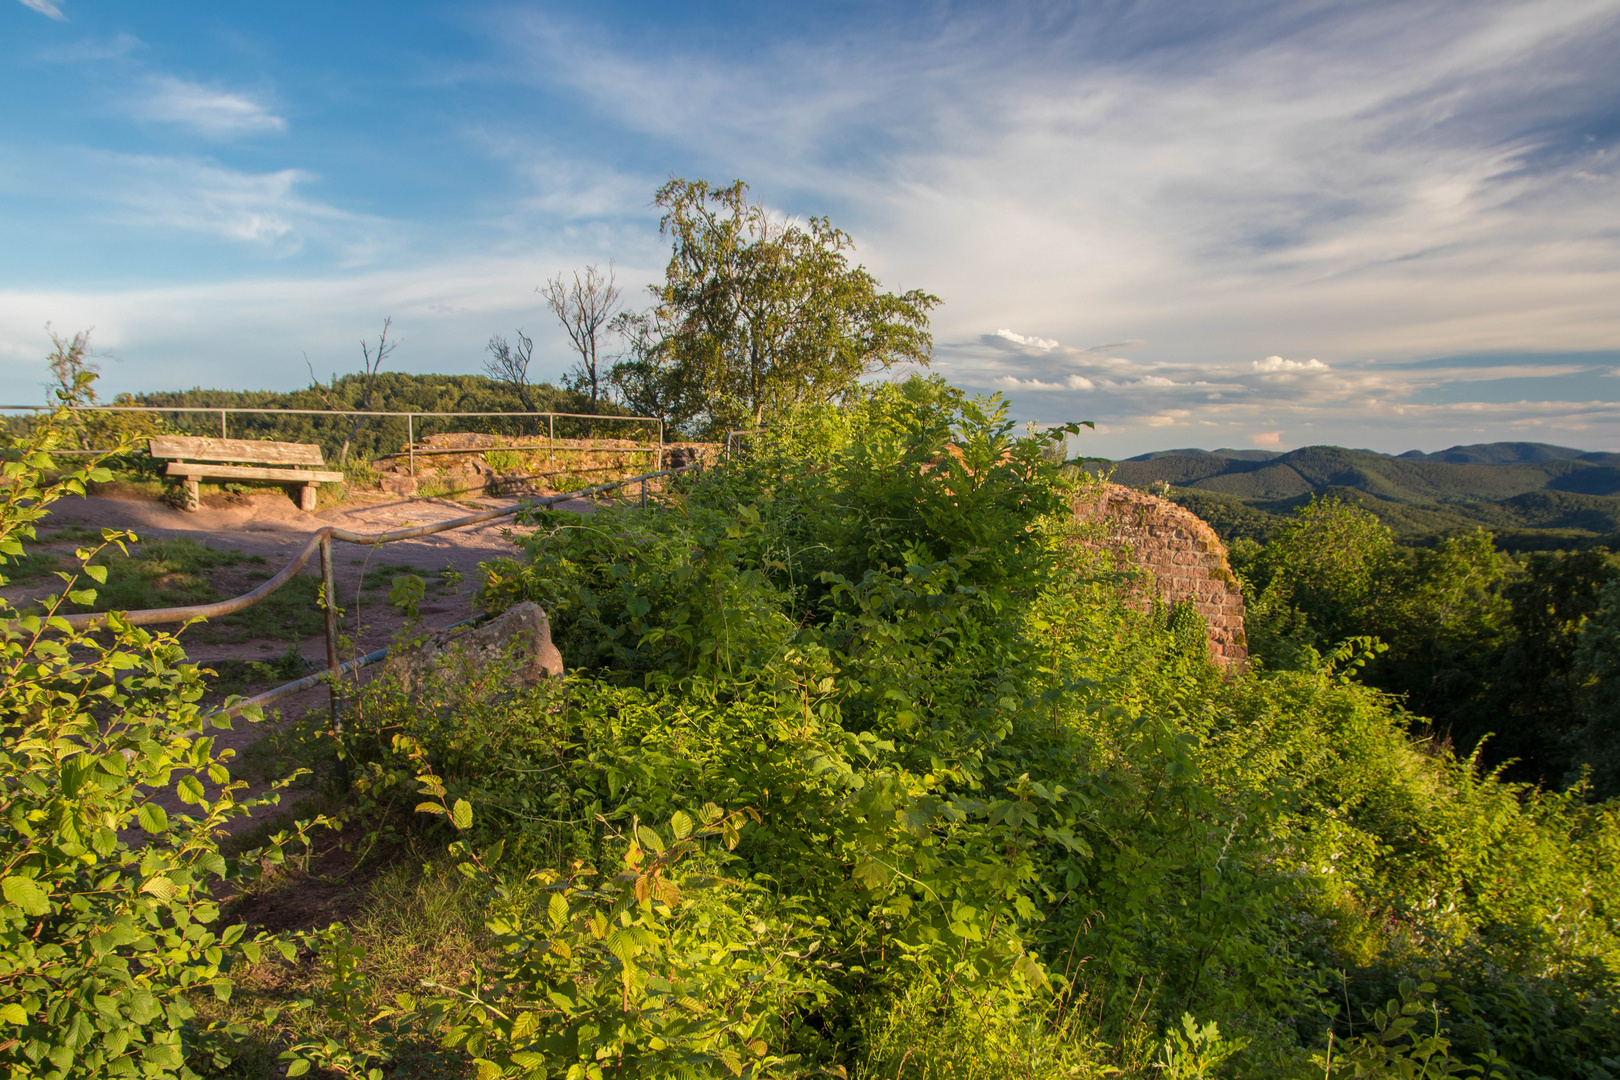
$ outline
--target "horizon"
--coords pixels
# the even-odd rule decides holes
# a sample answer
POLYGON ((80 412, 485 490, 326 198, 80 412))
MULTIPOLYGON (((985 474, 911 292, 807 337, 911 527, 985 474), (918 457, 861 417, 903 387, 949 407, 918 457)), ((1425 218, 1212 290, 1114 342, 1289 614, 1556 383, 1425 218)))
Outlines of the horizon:
POLYGON ((650 197, 667 176, 744 181, 776 214, 831 216, 886 288, 936 292, 934 371, 967 390, 1004 393, 1020 421, 1098 421, 1073 447, 1117 459, 1171 446, 1274 450, 1333 444, 1391 453, 1511 440, 1620 450, 1620 0, 1320 4, 1289 0, 1221 10, 1181 0, 1058 8, 867 6, 673 8, 623 2, 581 13, 527 3, 402 4, 380 24, 362 7, 297 4, 236 11, 191 2, 137 10, 97 0, 0 2, 1 84, 13 105, 0 120, 0 376, 19 405, 44 394, 45 322, 66 333, 93 327, 107 393, 212 385, 287 391, 346 369, 388 315, 403 341, 394 364, 407 373, 477 374, 488 338, 522 327, 536 339, 536 378, 556 381, 570 361, 533 288, 553 275, 612 261, 632 305, 668 259, 650 197))

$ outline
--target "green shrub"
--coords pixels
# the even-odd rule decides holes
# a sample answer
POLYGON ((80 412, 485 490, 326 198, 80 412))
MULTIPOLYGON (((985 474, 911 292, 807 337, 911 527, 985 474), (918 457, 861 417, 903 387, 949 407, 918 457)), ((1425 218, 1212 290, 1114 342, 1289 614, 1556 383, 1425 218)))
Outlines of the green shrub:
MULTIPOLYGON (((24 614, 0 599, 0 809, 0 1034, 0 1058, 18 1077, 193 1076, 192 1069, 229 1060, 227 1032, 196 1020, 197 995, 229 998, 233 965, 257 958, 265 939, 247 935, 243 924, 222 925, 215 889, 280 856, 287 836, 239 859, 226 859, 218 846, 225 824, 276 797, 246 799, 205 729, 230 725, 203 717, 197 704, 205 685, 173 635, 150 633, 111 615, 97 634, 73 632, 58 614, 67 604, 90 605, 109 573, 97 556, 135 539, 129 534, 105 529, 100 544, 78 550, 76 571, 61 571, 62 591, 41 601, 42 611, 24 614), (170 815, 158 797, 170 791, 188 811, 170 815)), ((44 485, 58 428, 48 423, 8 450, 0 508, 0 560, 16 560, 53 502, 106 475, 93 464, 44 485)))

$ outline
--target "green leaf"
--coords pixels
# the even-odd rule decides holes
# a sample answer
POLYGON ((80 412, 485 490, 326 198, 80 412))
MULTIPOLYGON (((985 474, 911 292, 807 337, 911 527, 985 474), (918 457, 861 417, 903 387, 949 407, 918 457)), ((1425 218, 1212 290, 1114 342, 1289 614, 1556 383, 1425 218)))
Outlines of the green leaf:
POLYGON ((163 808, 153 803, 145 803, 137 813, 137 820, 141 828, 147 832, 156 834, 167 831, 169 825, 167 815, 163 808))
POLYGON ((664 852, 666 846, 662 838, 652 829, 646 826, 637 826, 636 831, 636 836, 642 846, 652 851, 656 854, 660 854, 664 852))
POLYGON ((415 807, 416 812, 442 815, 446 813, 445 809, 438 803, 424 801, 415 807))
POLYGON ((13 1002, 0 1006, 0 1021, 14 1025, 21 1025, 27 1023, 28 1017, 20 1005, 13 1002))
POLYGON ((672 832, 677 840, 684 840, 691 835, 693 828, 693 823, 690 817, 682 811, 677 811, 671 816, 670 823, 672 832))
POLYGON ((300 1076, 308 1072, 310 1065, 309 1061, 301 1058, 296 1058, 288 1065, 285 1076, 290 1077, 300 1076))
POLYGON ((171 901, 177 894, 177 887, 172 880, 164 876, 159 875, 150 879, 142 885, 141 892, 152 895, 165 902, 171 901))
POLYGON ((48 892, 32 879, 14 876, 5 878, 0 884, 0 891, 8 902, 15 904, 26 913, 33 916, 43 916, 51 911, 48 892))
POLYGON ((473 817, 472 806, 465 799, 458 799, 454 805, 451 817, 453 825, 459 830, 465 830, 471 827, 473 817))

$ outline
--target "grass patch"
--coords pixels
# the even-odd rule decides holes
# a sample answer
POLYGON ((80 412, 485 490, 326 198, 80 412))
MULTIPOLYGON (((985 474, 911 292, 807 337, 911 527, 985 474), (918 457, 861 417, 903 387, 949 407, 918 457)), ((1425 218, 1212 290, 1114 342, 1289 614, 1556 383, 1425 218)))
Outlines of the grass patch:
MULTIPOLYGON (((287 1044, 312 1038, 333 1038, 355 1049, 374 1048, 387 1033, 365 1020, 394 1004, 395 994, 421 994, 423 981, 455 985, 465 981, 474 963, 489 950, 475 887, 442 858, 425 864, 417 858, 405 857, 378 873, 364 889, 366 898, 357 917, 318 936, 326 939, 326 961, 305 950, 290 964, 271 949, 260 963, 234 974, 237 986, 229 1004, 199 994, 197 1004, 203 1017, 241 1024, 249 1030, 225 1075, 243 1080, 264 1080, 285 1075, 286 1066, 275 1058, 287 1044), (340 973, 328 960, 339 953, 333 944, 364 950, 352 967, 340 973), (283 1008, 279 1023, 272 1029, 262 1022, 265 1007, 283 1008), (326 1006, 341 1001, 346 1008, 331 1011, 326 1006)), ((390 1057, 388 1075, 394 1078, 449 1078, 475 1075, 472 1063, 463 1055, 441 1049, 431 1031, 406 1036, 390 1057)), ((274 900, 278 891, 302 889, 309 876, 294 869, 278 871, 245 900, 247 910, 274 900)))
MULTIPOLYGON (((99 586, 81 577, 76 588, 94 587, 96 595, 91 605, 66 605, 65 612, 128 611, 211 603, 225 596, 214 580, 219 571, 265 564, 266 557, 206 546, 186 538, 150 540, 131 545, 127 554, 113 550, 104 553, 95 561, 108 569, 107 581, 99 586)), ((313 575, 297 575, 264 601, 244 611, 192 626, 183 632, 186 640, 208 643, 237 643, 258 639, 296 640, 319 633, 324 622, 318 605, 319 581, 313 575)), ((249 579, 270 577, 268 570, 249 573, 249 579)), ((55 558, 36 554, 26 559, 55 558)), ((247 591, 238 587, 231 592, 247 591)))
POLYGON ((368 568, 362 576, 361 590, 389 589, 400 576, 414 575, 423 579, 429 587, 446 588, 460 581, 460 574, 449 566, 439 570, 431 570, 409 565, 383 562, 368 568))
POLYGON ((253 660, 230 658, 210 662, 208 666, 216 673, 209 685, 221 695, 245 693, 251 687, 266 685, 277 685, 299 679, 315 670, 315 666, 303 656, 295 644, 291 644, 282 654, 270 660, 253 660))
MULTIPOLYGON (((237 643, 258 639, 274 639, 296 641, 322 633, 324 626, 324 615, 318 603, 321 583, 318 577, 310 574, 298 574, 288 581, 275 593, 246 610, 192 627, 186 634, 193 639, 213 643, 237 643)), ((252 576, 269 578, 268 572, 252 576)))
POLYGON ((44 544, 49 544, 73 542, 78 543, 99 542, 101 538, 101 530, 74 523, 52 531, 40 533, 36 542, 44 544))
POLYGON ((18 584, 40 578, 51 572, 66 568, 62 558, 48 552, 30 551, 22 555, 11 559, 0 569, 9 584, 18 584))

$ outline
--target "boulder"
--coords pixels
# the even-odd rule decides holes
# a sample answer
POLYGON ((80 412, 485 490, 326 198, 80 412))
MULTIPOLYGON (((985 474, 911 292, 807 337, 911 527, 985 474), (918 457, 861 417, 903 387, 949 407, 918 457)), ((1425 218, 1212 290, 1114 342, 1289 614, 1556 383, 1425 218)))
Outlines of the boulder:
POLYGON ((551 638, 548 618, 543 610, 532 602, 521 603, 483 624, 437 631, 422 643, 389 658, 383 666, 382 674, 396 676, 409 693, 424 676, 480 671, 500 661, 510 665, 510 685, 526 687, 536 685, 549 678, 561 678, 564 672, 563 661, 551 638))

